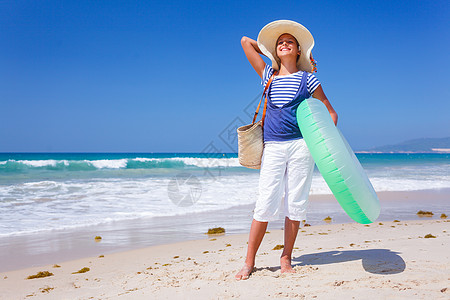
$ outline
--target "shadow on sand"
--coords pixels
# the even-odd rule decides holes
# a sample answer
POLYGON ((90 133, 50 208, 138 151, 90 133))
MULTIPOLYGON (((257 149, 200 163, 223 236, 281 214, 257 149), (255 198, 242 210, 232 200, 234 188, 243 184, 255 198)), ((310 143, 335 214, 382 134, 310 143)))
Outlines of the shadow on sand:
POLYGON ((311 254, 307 254, 294 258, 293 259, 293 266, 316 265, 321 265, 337 263, 358 260, 362 260, 362 264, 365 271, 375 274, 395 274, 403 272, 406 267, 405 261, 398 255, 400 253, 385 249, 370 249, 366 250, 331 251, 311 254))

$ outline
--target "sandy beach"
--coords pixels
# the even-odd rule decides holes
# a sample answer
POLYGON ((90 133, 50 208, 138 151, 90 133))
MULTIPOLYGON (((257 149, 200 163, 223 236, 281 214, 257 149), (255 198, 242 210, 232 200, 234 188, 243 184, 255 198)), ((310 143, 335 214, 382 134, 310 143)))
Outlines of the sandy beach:
POLYGON ((218 299, 431 300, 450 299, 450 129, 446 112, 450 109, 446 76, 450 60, 444 49, 449 48, 448 1, 334 1, 310 2, 236 1, 0 1, 0 100, 1 104, 0 149, 0 300, 176 299, 218 299), (266 125, 261 138, 265 154, 263 168, 244 167, 241 129, 251 121, 266 125), (432 76, 417 76, 417 68, 425 63, 432 76), (224 228, 223 233, 207 234, 214 228, 224 228), (267 226, 252 220, 271 220, 267 226), (285 223, 286 215, 297 221, 285 223))
POLYGON ((37 298, 56 299, 217 299, 243 298, 258 299, 264 298, 334 299, 449 299, 450 295, 450 220, 442 219, 425 220, 378 222, 368 225, 352 223, 313 226, 301 228, 293 255, 294 274, 281 274, 279 267, 280 250, 272 250, 275 246, 282 243, 283 230, 271 230, 265 237, 257 256, 256 268, 248 280, 237 282, 233 277, 243 264, 246 248, 247 234, 213 236, 200 240, 164 245, 64 262, 55 261, 54 264, 1 273, 0 278, 1 299, 33 299, 37 298), (42 271, 48 271, 54 274, 46 278, 25 279, 42 271), (72 274, 86 267, 90 270, 84 273, 72 274), (426 238, 429 233, 434 237, 426 238))

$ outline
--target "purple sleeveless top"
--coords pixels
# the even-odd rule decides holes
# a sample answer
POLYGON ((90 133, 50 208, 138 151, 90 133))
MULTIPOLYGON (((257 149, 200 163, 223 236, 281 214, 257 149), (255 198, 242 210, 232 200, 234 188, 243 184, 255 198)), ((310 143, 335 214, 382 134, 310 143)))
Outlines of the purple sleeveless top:
POLYGON ((273 104, 269 96, 272 85, 270 86, 266 92, 268 98, 267 105, 267 109, 264 124, 264 141, 285 141, 303 138, 297 123, 296 112, 299 105, 303 100, 310 98, 310 95, 307 88, 307 77, 308 73, 303 71, 302 78, 299 89, 293 100, 280 107, 273 104))

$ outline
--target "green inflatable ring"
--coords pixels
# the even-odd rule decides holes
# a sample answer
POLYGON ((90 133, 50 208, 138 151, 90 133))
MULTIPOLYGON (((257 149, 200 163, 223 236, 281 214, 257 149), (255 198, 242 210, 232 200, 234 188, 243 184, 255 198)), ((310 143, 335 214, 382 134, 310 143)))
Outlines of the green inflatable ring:
POLYGON ((324 104, 320 101, 315 99, 309 99, 303 101, 299 106, 297 110, 297 121, 303 137, 314 160, 320 172, 337 200, 348 215, 355 221, 362 224, 366 224, 374 222, 378 218, 380 211, 380 206, 378 198, 364 170, 350 147, 340 131, 334 124, 328 111, 324 104))

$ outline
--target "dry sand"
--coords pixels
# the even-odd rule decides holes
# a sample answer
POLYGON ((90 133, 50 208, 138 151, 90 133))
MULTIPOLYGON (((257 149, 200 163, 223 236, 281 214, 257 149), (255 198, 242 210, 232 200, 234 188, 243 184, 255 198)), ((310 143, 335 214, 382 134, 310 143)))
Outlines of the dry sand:
POLYGON ((283 243, 283 230, 267 232, 258 254, 256 268, 248 280, 236 281, 233 277, 243 264, 246 249, 247 235, 226 235, 211 237, 207 239, 152 247, 97 257, 92 257, 66 262, 54 261, 61 267, 47 266, 0 273, 0 299, 116 299, 222 299, 237 298, 260 299, 274 298, 327 299, 450 299, 450 220, 423 220, 424 221, 377 222, 371 225, 343 224, 314 226, 302 228, 297 239, 293 257, 296 274, 281 274, 279 267, 280 250, 271 250, 277 245, 283 243), (35 274, 40 271, 51 271, 54 276, 26 280, 27 276, 35 274), (86 266, 91 270, 81 274, 71 274, 86 266), (436 238, 423 238, 430 233, 436 238))

